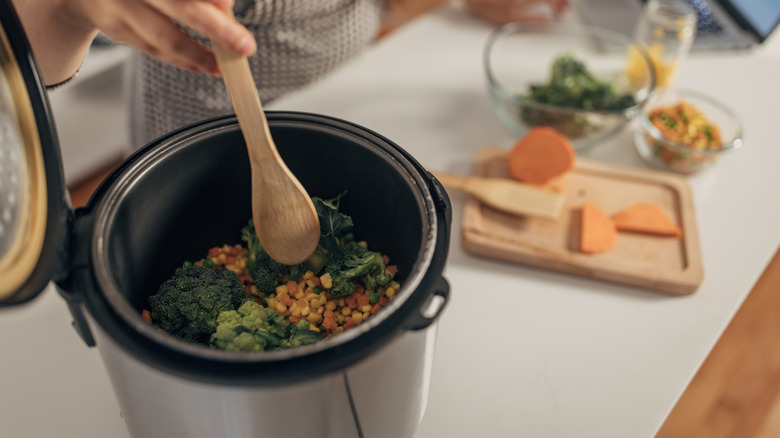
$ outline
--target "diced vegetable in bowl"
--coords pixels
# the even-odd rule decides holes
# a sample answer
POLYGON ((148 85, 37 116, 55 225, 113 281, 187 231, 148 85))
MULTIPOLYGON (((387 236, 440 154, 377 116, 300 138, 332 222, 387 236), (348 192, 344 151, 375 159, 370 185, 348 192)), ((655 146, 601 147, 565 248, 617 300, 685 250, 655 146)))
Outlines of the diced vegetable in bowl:
POLYGON ((634 137, 637 150, 644 160, 656 167, 684 174, 691 174, 714 165, 721 155, 740 147, 742 143, 742 131, 741 124, 735 114, 722 103, 706 95, 688 90, 677 90, 669 89, 654 96, 643 116, 638 119, 634 137))

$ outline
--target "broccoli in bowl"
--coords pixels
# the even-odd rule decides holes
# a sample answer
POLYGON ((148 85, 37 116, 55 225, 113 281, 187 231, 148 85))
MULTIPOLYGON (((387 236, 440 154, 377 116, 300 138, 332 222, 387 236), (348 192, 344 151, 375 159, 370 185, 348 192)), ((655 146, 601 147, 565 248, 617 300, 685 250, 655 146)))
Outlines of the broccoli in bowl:
POLYGON ((524 122, 531 126, 549 126, 573 139, 587 135, 601 128, 601 122, 593 119, 602 119, 601 114, 621 113, 637 104, 633 94, 620 92, 615 83, 598 77, 592 73, 582 61, 567 53, 556 58, 551 67, 549 82, 538 84, 531 84, 526 94, 518 94, 516 98, 522 107, 521 116, 524 122))

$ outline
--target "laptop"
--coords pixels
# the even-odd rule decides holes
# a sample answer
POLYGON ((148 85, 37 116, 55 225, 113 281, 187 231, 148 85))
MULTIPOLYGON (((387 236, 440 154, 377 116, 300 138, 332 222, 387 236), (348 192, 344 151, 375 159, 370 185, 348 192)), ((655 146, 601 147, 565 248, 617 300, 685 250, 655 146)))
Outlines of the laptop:
MULTIPOLYGON (((748 49, 764 42, 780 24, 780 0, 680 0, 689 4, 698 13, 697 34, 693 42, 691 50, 739 50, 748 49)), ((617 31, 630 36, 634 34, 634 28, 645 4, 642 0, 576 0, 575 7, 587 24, 617 31)))

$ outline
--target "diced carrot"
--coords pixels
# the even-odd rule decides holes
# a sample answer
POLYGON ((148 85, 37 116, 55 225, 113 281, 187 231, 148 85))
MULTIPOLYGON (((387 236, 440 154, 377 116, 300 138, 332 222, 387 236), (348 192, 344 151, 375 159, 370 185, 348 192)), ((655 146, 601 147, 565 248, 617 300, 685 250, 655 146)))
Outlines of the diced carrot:
POLYGON ((355 288, 354 293, 361 294, 365 292, 365 288, 362 284, 358 284, 355 288))
POLYGON ((533 184, 543 185, 561 178, 573 169, 576 157, 576 153, 568 137, 549 127, 533 127, 521 138, 515 144, 508 154, 507 159, 511 176, 518 180, 533 184))
POLYGON ((345 330, 349 329, 357 325, 356 324, 355 320, 351 317, 348 317, 346 320, 344 325, 343 326, 345 330))
POLYGON ((383 296, 379 298, 379 302, 378 303, 383 306, 386 305, 389 300, 386 296, 383 296))
POLYGON ((609 216, 600 208, 596 205, 590 202, 583 202, 581 209, 580 238, 580 251, 589 254, 604 252, 612 249, 615 245, 617 241, 617 230, 615 224, 609 216))
POLYGON ((382 257, 382 261, 383 259, 384 264, 388 264, 389 262, 389 258, 388 256, 383 254, 382 257))
POLYGON ((373 315, 375 315, 383 306, 378 302, 371 308, 370 313, 373 315))
POLYGON ((298 307, 302 309, 306 308, 309 304, 307 300, 304 298, 300 298, 302 299, 298 299, 295 303, 298 307))
POLYGON ((331 310, 325 310, 323 314, 323 320, 322 325, 325 330, 332 331, 338 326, 337 323, 334 312, 331 310))
POLYGON ((355 308, 357 304, 357 297, 358 293, 354 292, 352 294, 345 298, 347 303, 350 308, 355 308))
POLYGON ((236 257, 231 255, 228 255, 226 258, 226 264, 234 264, 236 261, 236 257))
POLYGON ((278 295, 277 294, 277 299, 284 305, 288 307, 292 306, 293 302, 288 294, 289 293, 283 293, 278 295))
POLYGON ((241 253, 241 249, 242 249, 240 245, 235 245, 237 246, 232 247, 230 251, 228 252, 232 255, 238 255, 241 253))
POLYGON ((288 281, 287 284, 288 294, 293 295, 297 294, 299 290, 298 288, 298 284, 294 281, 288 281))
POLYGON ((221 252, 221 248, 217 247, 212 247, 214 248, 209 249, 208 253, 208 257, 211 258, 218 256, 221 252))
POLYGON ((361 294, 357 296, 357 305, 360 307, 370 304, 370 295, 361 294))
POLYGON ((311 280, 315 286, 322 286, 322 284, 320 278, 315 276, 316 277, 312 277, 311 280))
POLYGON ((678 226, 670 219, 659 205, 647 202, 639 202, 617 213, 612 217, 619 231, 637 232, 678 238, 682 236, 682 229, 678 226))
POLYGON ((398 270, 397 266, 395 265, 387 265, 385 269, 385 273, 393 277, 397 274, 398 270))
POLYGON ((297 316, 293 316, 291 315, 286 318, 288 322, 289 323, 293 325, 297 324, 300 320, 301 318, 297 316))
POLYGON ((149 310, 145 309, 143 309, 141 315, 143 319, 149 323, 152 323, 152 320, 151 315, 149 310))

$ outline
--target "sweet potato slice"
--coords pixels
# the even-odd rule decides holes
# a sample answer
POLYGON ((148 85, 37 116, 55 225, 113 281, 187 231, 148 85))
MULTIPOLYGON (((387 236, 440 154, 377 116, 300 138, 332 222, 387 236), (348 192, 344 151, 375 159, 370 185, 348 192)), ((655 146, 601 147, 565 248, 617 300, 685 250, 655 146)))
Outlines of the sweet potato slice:
POLYGON ((682 236, 682 230, 670 219, 659 205, 647 202, 639 202, 615 214, 612 218, 616 226, 619 231, 634 232, 650 234, 660 236, 666 236, 678 238, 682 236))
POLYGON ((580 238, 580 251, 584 253, 593 254, 611 250, 615 245, 617 241, 617 229, 612 219, 600 208, 596 205, 590 202, 583 202, 581 209, 580 238))
POLYGON ((516 179, 531 184, 543 185, 561 178, 573 169, 576 157, 576 153, 568 137, 549 127, 533 127, 525 136, 518 140, 509 152, 507 159, 511 176, 516 179))

